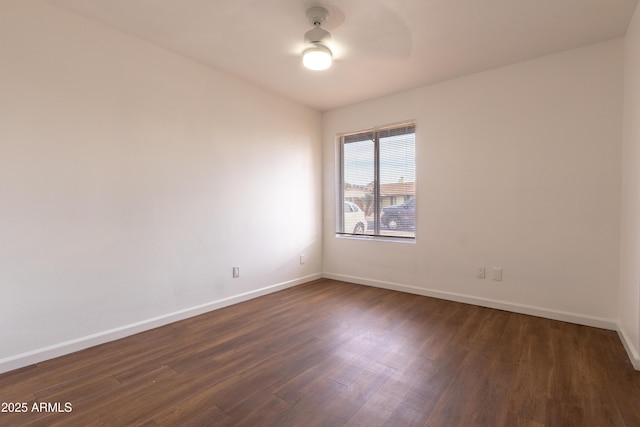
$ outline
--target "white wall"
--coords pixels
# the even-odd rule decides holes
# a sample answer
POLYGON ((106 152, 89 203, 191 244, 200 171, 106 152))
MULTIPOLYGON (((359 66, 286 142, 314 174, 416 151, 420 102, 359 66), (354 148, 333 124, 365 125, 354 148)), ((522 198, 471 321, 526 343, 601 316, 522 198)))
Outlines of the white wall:
POLYGON ((41 2, 33 1, 0 1, 0 329, 0 372, 320 276, 321 270, 321 114, 176 55, 41 2), (232 265, 241 267, 241 278, 231 279, 232 265), (299 265, 300 253, 306 254, 306 265, 299 265))
POLYGON ((323 115, 324 177, 324 224, 323 271, 329 277, 469 302, 615 329, 618 307, 618 277, 620 177, 624 39, 617 39, 331 111, 323 115), (416 244, 406 244, 335 238, 335 134, 409 119, 417 120, 418 215, 416 244), (503 282, 475 278, 476 266, 503 267, 503 282))
POLYGON ((636 368, 640 370, 640 7, 638 7, 627 32, 625 50, 624 140, 622 154, 622 189, 621 222, 620 277, 620 333, 636 368))

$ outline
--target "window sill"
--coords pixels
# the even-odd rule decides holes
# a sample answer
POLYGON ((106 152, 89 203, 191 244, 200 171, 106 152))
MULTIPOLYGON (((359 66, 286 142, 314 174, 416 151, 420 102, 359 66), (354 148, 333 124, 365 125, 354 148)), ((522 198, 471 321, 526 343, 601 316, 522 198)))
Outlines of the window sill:
POLYGON ((360 235, 352 234, 344 234, 336 233, 335 236, 337 239, 354 240, 372 241, 381 242, 389 242, 411 244, 416 244, 416 238, 414 237, 382 236, 376 235, 368 235, 364 234, 360 235))

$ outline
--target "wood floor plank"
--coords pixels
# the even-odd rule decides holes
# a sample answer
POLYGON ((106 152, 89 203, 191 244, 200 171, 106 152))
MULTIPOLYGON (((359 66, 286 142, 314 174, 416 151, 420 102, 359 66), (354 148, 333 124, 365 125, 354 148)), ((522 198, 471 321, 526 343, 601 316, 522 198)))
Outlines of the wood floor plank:
POLYGON ((640 372, 633 369, 615 332, 370 287, 322 279, 79 352, 0 375, 0 402, 24 402, 29 406, 71 402, 73 412, 0 413, 0 426, 142 425, 147 426, 387 426, 506 426, 510 427, 601 426, 640 426, 640 372))
POLYGON ((306 393, 286 410, 281 412, 273 421, 271 425, 278 426, 309 426, 318 424, 310 421, 311 419, 322 420, 326 411, 327 406, 345 389, 345 386, 327 378, 320 377, 312 384, 315 386, 306 393))

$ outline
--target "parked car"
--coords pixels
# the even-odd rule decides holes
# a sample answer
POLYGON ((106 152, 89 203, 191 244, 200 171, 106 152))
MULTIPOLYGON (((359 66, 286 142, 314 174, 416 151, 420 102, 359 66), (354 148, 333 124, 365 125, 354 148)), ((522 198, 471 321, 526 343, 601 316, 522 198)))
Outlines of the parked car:
POLYGON ((358 234, 362 234, 366 233, 367 229, 367 222, 364 211, 361 210, 360 207, 355 204, 350 202, 344 201, 343 231, 346 233, 358 234))
POLYGON ((405 203, 386 207, 382 209, 381 218, 381 223, 387 228, 391 230, 402 229, 415 229, 416 214, 415 211, 415 199, 412 199, 405 203))

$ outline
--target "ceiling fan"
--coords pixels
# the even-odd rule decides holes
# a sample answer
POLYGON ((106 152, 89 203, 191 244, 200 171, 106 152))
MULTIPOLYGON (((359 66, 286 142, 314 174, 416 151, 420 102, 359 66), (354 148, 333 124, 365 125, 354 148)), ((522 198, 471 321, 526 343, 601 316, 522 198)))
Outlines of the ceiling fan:
POLYGON ((305 33, 304 37, 305 47, 303 53, 303 63, 306 68, 313 70, 325 70, 331 66, 333 54, 327 43, 332 39, 330 33, 322 28, 328 15, 328 11, 324 8, 319 6, 309 8, 305 13, 309 22, 314 28, 305 33))
POLYGON ((412 39, 411 34, 406 24, 398 13, 382 2, 367 3, 367 8, 362 8, 361 3, 354 1, 325 0, 322 6, 317 5, 307 8, 306 17, 312 28, 304 34, 303 63, 306 68, 314 70, 324 70, 330 67, 334 59, 338 58, 343 59, 347 54, 350 59, 369 60, 373 58, 408 58, 412 49, 412 39), (339 43, 334 42, 331 35, 325 28, 339 31, 339 43), (339 45, 339 53, 334 49, 339 45), (377 25, 370 25, 373 21, 377 25), (350 16, 347 20, 345 15, 350 16), (341 25, 348 22, 346 26, 341 25))

